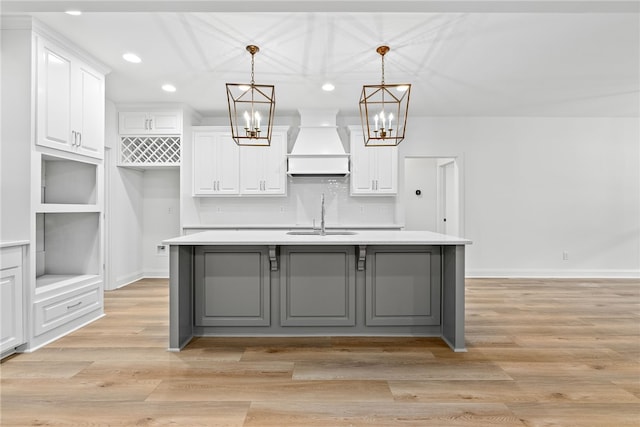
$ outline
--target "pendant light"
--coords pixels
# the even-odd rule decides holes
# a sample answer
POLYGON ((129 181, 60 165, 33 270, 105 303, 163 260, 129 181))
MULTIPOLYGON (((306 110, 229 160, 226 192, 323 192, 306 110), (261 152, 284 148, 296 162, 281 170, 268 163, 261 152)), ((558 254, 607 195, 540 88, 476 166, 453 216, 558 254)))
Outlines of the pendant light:
POLYGON ((230 122, 233 140, 239 145, 254 146, 270 146, 275 106, 275 90, 273 85, 257 85, 254 81, 254 56, 259 50, 259 46, 249 45, 245 48, 251 55, 251 84, 226 83, 226 87, 230 122))
POLYGON ((380 85, 363 85, 360 101, 360 113, 365 146, 369 147, 376 146, 396 146, 404 139, 405 133, 411 84, 385 84, 384 67, 384 58, 391 48, 387 46, 380 46, 375 50, 382 58, 382 79, 380 85))

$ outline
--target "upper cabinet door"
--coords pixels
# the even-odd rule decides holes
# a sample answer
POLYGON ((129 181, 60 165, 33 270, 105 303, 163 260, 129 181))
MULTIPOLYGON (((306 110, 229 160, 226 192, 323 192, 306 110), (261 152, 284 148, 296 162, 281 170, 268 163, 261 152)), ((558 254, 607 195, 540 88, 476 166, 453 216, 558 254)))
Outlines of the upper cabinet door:
POLYGON ((398 168, 397 146, 383 147, 365 147, 361 129, 351 129, 351 135, 350 139, 351 147, 352 170, 351 177, 351 195, 393 195, 397 194, 398 168))
POLYGON ((71 150, 75 143, 75 133, 71 127, 71 97, 72 75, 72 56, 41 38, 38 38, 37 51, 37 144, 63 150, 71 150))
POLYGON ((239 151, 229 132, 207 131, 194 131, 193 140, 192 187, 194 196, 227 196, 239 194, 239 151))
POLYGON ((248 195, 286 195, 286 132, 277 132, 273 131, 272 137, 270 146, 261 146, 257 147, 245 146, 240 146, 240 163, 241 185, 241 193, 248 195))
POLYGON ((77 145, 77 149, 78 153, 97 158, 102 158, 104 149, 105 107, 104 78, 100 75, 85 65, 81 65, 78 69, 77 85, 78 85, 79 102, 75 104, 77 108, 73 116, 78 121, 73 127, 80 130, 80 134, 77 145))
POLYGON ((174 110, 169 112, 119 112, 119 133, 122 135, 176 135, 182 133, 182 113, 174 110))
POLYGON ((148 117, 146 112, 119 112, 119 133, 123 135, 130 134, 145 134, 148 130, 148 117))
POLYGON ((101 159, 103 158, 104 144, 104 75, 94 70, 61 47, 41 37, 37 37, 37 114, 36 143, 39 145, 101 159))

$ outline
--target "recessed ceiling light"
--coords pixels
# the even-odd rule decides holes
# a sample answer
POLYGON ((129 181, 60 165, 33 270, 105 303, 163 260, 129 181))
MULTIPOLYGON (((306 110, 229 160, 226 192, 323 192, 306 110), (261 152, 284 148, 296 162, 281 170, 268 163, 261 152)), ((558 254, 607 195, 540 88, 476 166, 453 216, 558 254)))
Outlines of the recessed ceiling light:
POLYGON ((409 86, 407 85, 401 85, 397 87, 396 90, 400 92, 404 92, 408 90, 409 88, 409 86))
POLYGON ((176 91, 176 87, 170 84, 164 84, 162 87, 163 90, 167 92, 174 92, 176 91))
POLYGON ((82 12, 79 10, 66 10, 65 13, 72 16, 78 16, 82 15, 82 12))
POLYGON ((322 85, 322 90, 327 91, 329 92, 334 90, 335 88, 335 87, 332 83, 328 83, 328 82, 322 85))
POLYGON ((241 91, 245 92, 249 90, 251 87, 248 85, 239 85, 238 87, 241 91))
POLYGON ((126 53, 122 55, 123 59, 131 63, 139 63, 141 62, 141 58, 137 55, 133 53, 126 53))

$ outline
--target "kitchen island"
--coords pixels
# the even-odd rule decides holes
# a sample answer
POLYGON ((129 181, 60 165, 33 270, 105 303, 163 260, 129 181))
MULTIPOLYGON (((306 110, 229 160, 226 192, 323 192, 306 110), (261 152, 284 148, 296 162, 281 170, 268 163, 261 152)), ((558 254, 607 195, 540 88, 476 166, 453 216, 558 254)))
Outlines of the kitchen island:
POLYGON ((169 349, 177 352, 196 336, 439 336, 455 351, 465 351, 464 330, 464 259, 466 239, 425 231, 366 230, 351 231, 345 230, 292 230, 209 230, 164 241, 170 248, 170 326, 169 349))

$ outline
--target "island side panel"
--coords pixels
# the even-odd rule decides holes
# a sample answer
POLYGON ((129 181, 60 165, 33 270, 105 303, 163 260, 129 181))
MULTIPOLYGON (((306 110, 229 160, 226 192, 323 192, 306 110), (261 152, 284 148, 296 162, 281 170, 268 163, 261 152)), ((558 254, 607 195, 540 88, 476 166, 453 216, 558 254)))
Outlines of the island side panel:
POLYGON ((465 319, 465 249, 464 245, 443 246, 442 291, 442 337, 453 350, 457 352, 466 352, 464 323, 465 319))
POLYGON ((193 337, 193 301, 194 296, 193 289, 193 278, 194 246, 188 246, 170 245, 170 315, 169 346, 169 351, 180 351, 193 337))

